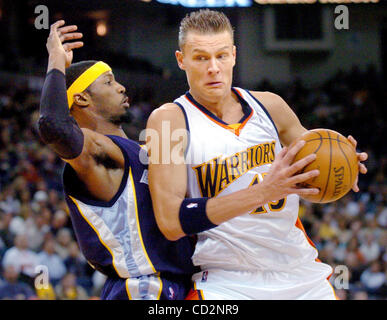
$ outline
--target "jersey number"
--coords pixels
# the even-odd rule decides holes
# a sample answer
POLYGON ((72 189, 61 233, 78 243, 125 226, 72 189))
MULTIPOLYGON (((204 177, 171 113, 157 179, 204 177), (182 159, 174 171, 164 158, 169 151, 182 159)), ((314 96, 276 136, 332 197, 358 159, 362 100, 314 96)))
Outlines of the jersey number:
MULTIPOLYGON (((270 211, 274 212, 282 210, 286 203, 286 198, 284 198, 274 202, 270 202, 267 204, 269 208, 270 211)), ((249 214, 260 214, 267 213, 266 205, 259 207, 249 214)), ((259 183, 259 177, 257 173, 253 179, 250 185, 251 186, 259 183)), ((261 173, 262 178, 262 180, 267 173, 261 173)))

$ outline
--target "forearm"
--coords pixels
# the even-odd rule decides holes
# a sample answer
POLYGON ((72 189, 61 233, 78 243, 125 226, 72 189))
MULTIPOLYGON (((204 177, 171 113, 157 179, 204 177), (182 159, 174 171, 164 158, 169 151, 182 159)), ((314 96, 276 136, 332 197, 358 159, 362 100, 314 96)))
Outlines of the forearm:
POLYGON ((225 196, 213 198, 209 199, 207 203, 206 210, 208 219, 215 224, 218 225, 224 222, 241 215, 252 211, 261 206, 271 201, 267 199, 265 192, 263 189, 263 185, 257 184, 250 187, 233 193, 225 196))
POLYGON ((43 86, 40 104, 40 117, 37 124, 40 136, 45 143, 49 145, 62 159, 71 159, 77 157, 82 151, 84 141, 82 132, 74 119, 70 114, 67 102, 66 86, 64 73, 55 68, 50 70, 47 75, 43 86))
POLYGON ((185 198, 182 196, 178 197, 166 192, 163 197, 152 197, 154 202, 155 211, 159 226, 168 239, 172 240, 176 240, 186 235, 196 234, 216 227, 220 224, 241 215, 252 211, 270 201, 262 185, 255 185, 246 189, 238 191, 227 196, 212 198, 185 198))
POLYGON ((61 55, 53 51, 49 55, 47 71, 47 75, 51 70, 56 69, 57 69, 60 71, 64 74, 65 74, 65 68, 66 62, 61 55))

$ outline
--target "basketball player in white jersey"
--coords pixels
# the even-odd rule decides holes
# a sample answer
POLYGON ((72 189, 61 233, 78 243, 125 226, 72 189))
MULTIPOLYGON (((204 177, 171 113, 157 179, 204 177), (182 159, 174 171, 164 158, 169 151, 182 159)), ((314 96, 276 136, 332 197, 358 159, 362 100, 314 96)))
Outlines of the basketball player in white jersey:
MULTIPOLYGON (((187 15, 181 22, 179 36, 180 51, 176 52, 177 63, 186 74, 190 90, 172 103, 165 104, 152 113, 147 124, 148 145, 150 156, 149 176, 150 188, 157 223, 163 234, 170 240, 176 240, 187 234, 197 234, 197 245, 191 260, 203 270, 193 276, 194 288, 186 299, 335 299, 334 290, 327 279, 332 272, 332 268, 317 259, 318 253, 305 233, 298 216, 299 196, 319 193, 317 189, 298 188, 297 184, 319 174, 318 170, 298 174, 302 168, 315 159, 313 154, 293 164, 293 158, 303 145, 302 141, 290 147, 291 143, 306 131, 285 101, 277 95, 269 92, 253 92, 232 86, 232 75, 236 57, 232 28, 226 15, 215 11, 201 10, 187 15), (155 131, 161 139, 156 144, 152 141, 155 131), (184 161, 176 161, 176 155, 184 155, 184 161), (159 158, 168 153, 172 161, 159 158), (167 124, 171 130, 165 130, 167 124), (155 147, 160 142, 160 149, 155 147)), ((366 160, 368 154, 358 153, 360 172, 365 173, 367 168, 360 161, 366 160)), ((357 181, 352 189, 358 192, 357 181)), ((356 147, 356 141, 350 136, 352 142, 356 147)))

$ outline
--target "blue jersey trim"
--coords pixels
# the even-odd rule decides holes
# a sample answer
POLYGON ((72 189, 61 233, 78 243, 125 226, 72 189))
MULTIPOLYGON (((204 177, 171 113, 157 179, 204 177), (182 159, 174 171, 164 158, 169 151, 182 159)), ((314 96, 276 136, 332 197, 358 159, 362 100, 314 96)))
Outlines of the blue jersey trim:
MULTIPOLYGON (((205 107, 195 100, 188 90, 185 94, 189 101, 190 101, 200 110, 207 115, 216 121, 225 125, 227 126, 230 125, 215 115, 211 112, 205 107)), ((242 107, 242 110, 244 114, 242 118, 237 122, 239 123, 243 123, 243 122, 246 118, 250 116, 250 115, 253 111, 252 109, 246 101, 238 94, 234 88, 232 88, 232 90, 237 97, 242 107)))

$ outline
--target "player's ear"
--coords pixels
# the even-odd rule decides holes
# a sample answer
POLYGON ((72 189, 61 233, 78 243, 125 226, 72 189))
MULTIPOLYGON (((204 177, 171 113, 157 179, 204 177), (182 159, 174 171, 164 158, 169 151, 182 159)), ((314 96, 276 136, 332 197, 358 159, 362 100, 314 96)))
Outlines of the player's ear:
POLYGON ((90 95, 86 92, 81 92, 83 93, 78 93, 74 94, 73 99, 74 99, 74 103, 79 106, 83 108, 87 107, 89 106, 91 101, 89 100, 91 99, 90 95))
POLYGON ((183 53, 181 51, 177 50, 176 49, 175 55, 177 62, 178 65, 181 70, 185 70, 185 68, 183 60, 183 53))

